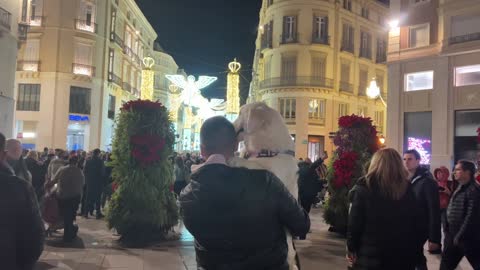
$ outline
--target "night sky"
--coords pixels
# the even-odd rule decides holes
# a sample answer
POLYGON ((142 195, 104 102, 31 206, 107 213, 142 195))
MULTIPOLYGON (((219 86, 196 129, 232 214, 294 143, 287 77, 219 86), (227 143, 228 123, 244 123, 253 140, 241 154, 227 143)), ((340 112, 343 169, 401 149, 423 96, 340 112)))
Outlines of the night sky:
POLYGON ((226 76, 228 63, 235 58, 243 65, 240 82, 242 99, 246 97, 248 92, 255 46, 256 33, 258 25, 259 15, 262 0, 137 0, 138 4, 149 21, 157 31, 159 43, 165 51, 173 56, 180 68, 186 69, 187 74, 216 76, 220 79, 202 93, 208 97, 219 97, 223 98, 226 92, 226 76))

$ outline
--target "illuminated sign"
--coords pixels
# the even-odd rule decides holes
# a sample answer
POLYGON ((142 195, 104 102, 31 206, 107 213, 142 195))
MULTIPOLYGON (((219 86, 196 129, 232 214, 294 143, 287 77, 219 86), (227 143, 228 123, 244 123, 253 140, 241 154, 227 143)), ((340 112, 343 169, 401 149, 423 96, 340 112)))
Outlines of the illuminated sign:
POLYGON ((88 116, 74 115, 69 115, 69 121, 84 122, 89 122, 89 120, 90 120, 88 116))

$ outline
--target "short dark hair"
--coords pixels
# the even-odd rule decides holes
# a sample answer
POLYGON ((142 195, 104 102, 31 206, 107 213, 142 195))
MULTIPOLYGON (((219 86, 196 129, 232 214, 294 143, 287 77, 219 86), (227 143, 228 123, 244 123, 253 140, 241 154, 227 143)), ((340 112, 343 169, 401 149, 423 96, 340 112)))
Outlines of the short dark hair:
POLYGON ((78 156, 71 156, 68 161, 70 165, 76 165, 78 162, 78 156))
POLYGON ((0 151, 4 151, 5 150, 6 138, 1 132, 0 134, 0 151))
POLYGON ((412 149, 405 151, 404 154, 412 154, 414 155, 416 160, 420 160, 421 159, 421 155, 420 154, 417 150, 413 149, 412 149))
POLYGON ((462 170, 471 172, 470 173, 470 178, 473 180, 476 172, 476 167, 474 163, 468 160, 460 160, 456 163, 459 164, 460 164, 462 168, 462 170))
POLYGON ((98 149, 94 149, 93 151, 93 155, 95 156, 99 156, 101 152, 100 149, 96 148, 98 149))
POLYGON ((220 116, 216 116, 208 119, 203 123, 200 133, 200 137, 201 143, 209 153, 217 153, 222 152, 235 145, 236 143, 236 134, 235 129, 232 123, 228 121, 225 117, 220 116))

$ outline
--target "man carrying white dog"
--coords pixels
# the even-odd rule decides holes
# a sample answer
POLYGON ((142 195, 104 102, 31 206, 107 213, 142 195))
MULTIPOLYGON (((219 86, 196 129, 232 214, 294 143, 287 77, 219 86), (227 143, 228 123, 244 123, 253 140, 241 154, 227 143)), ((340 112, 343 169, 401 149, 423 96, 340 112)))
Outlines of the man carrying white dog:
POLYGON ((289 270, 287 259, 288 248, 286 240, 285 227, 295 236, 303 235, 309 231, 310 225, 309 217, 278 178, 266 170, 251 170, 243 168, 232 168, 227 165, 227 160, 233 157, 237 144, 236 133, 232 124, 225 117, 214 117, 205 121, 201 129, 200 139, 202 156, 207 159, 205 164, 192 173, 190 184, 184 189, 180 196, 180 201, 183 219, 185 225, 195 238, 196 257, 199 270, 254 270, 258 269, 267 270, 289 270))

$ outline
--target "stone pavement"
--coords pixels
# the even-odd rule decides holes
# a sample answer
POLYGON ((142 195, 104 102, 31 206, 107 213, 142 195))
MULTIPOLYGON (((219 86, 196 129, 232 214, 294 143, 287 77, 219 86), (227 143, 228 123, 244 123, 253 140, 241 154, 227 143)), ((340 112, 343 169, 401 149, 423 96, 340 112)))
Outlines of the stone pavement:
MULTIPOLYGON (((117 237, 112 232, 107 230, 104 222, 95 220, 79 218, 78 221, 80 228, 78 240, 70 245, 66 245, 61 242, 61 232, 48 238, 44 253, 36 266, 35 270, 106 270, 110 269, 123 270, 150 270, 154 269, 167 270, 196 270, 195 255, 193 244, 193 237, 181 225, 175 230, 181 232, 178 240, 167 241, 144 249, 123 249, 116 243, 117 237)), ((312 231, 307 240, 296 242, 298 252, 303 270, 343 270, 347 269, 345 261, 345 247, 344 240, 328 232, 328 226, 323 223, 320 209, 312 209, 312 231)), ((428 255, 429 269, 439 270, 439 256, 428 255)), ((469 270, 473 269, 463 260, 461 270, 469 270)))

